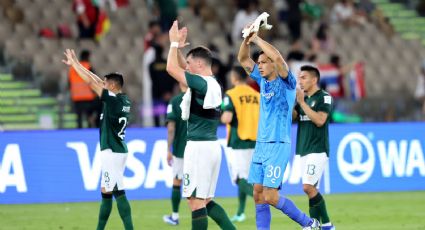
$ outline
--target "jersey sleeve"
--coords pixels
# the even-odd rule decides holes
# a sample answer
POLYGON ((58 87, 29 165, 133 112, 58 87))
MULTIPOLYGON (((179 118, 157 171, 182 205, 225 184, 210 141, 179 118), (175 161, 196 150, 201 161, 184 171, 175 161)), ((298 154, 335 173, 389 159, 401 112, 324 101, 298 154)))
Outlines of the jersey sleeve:
POLYGON ((222 110, 225 111, 233 112, 234 111, 234 107, 232 102, 230 96, 229 96, 226 94, 223 100, 221 107, 222 110))
POLYGON ((323 95, 320 101, 320 103, 317 108, 317 112, 318 111, 324 112, 330 114, 332 110, 333 104, 333 99, 330 95, 326 94, 324 95, 323 95))
POLYGON ((258 66, 258 64, 255 64, 253 69, 250 75, 249 75, 252 79, 256 81, 259 86, 261 83, 261 77, 262 79, 258 66))
POLYGON ((208 87, 207 83, 201 76, 189 73, 190 72, 185 71, 186 82, 187 82, 188 87, 194 90, 195 90, 203 95, 205 95, 207 91, 207 87, 208 87))
POLYGON ((109 101, 109 103, 113 103, 118 100, 116 94, 106 89, 103 89, 101 96, 101 101, 108 103, 109 101))
POLYGON ((292 72, 290 71, 288 71, 288 76, 285 78, 283 78, 282 77, 283 81, 288 89, 293 90, 295 89, 297 83, 296 78, 292 72))
POLYGON ((176 121, 178 119, 176 113, 175 114, 175 109, 173 107, 173 100, 171 101, 170 102, 167 107, 167 114, 166 119, 170 121, 176 121))

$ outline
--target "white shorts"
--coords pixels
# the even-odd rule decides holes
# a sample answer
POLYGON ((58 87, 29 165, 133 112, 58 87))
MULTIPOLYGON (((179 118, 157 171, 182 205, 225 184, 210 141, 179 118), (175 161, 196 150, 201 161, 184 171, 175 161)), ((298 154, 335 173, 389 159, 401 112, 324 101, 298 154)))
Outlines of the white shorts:
POLYGON ((123 180, 124 172, 126 165, 127 154, 123 153, 114 153, 110 148, 105 150, 101 151, 101 164, 102 174, 101 183, 101 187, 105 188, 106 192, 111 192, 114 188, 116 184, 118 190, 124 190, 123 180))
POLYGON ((217 141, 187 141, 184 156, 183 173, 183 197, 191 197, 196 190, 194 197, 204 199, 215 197, 214 196, 220 168, 222 151, 220 143, 217 141))
POLYGON ((172 167, 173 179, 175 178, 179 180, 181 180, 183 177, 183 171, 184 159, 173 156, 173 162, 172 167))
POLYGON ((301 158, 302 181, 304 185, 305 184, 313 185, 319 188, 319 182, 327 163, 328 163, 328 158, 325 152, 321 152, 323 153, 309 153, 309 154, 302 157, 301 158))
POLYGON ((233 160, 231 164, 232 164, 232 181, 236 182, 237 178, 244 179, 248 179, 249 171, 250 166, 254 149, 230 149, 232 156, 233 160))

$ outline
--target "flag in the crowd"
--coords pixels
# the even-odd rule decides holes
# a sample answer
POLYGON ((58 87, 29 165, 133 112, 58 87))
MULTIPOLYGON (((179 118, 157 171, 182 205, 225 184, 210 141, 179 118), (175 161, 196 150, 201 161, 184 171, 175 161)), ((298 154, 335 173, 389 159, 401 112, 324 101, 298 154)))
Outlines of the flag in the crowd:
POLYGON ((110 20, 105 10, 99 10, 99 15, 96 27, 95 37, 96 41, 99 41, 105 36, 108 31, 109 33, 110 27, 111 25, 110 20))
POLYGON ((325 87, 324 88, 329 94, 335 98, 337 98, 344 97, 342 82, 339 69, 335 66, 331 64, 322 64, 324 65, 319 65, 318 68, 320 72, 320 85, 325 87))
POLYGON ((364 64, 362 63, 356 63, 353 69, 349 72, 349 76, 350 94, 352 99, 354 100, 358 100, 365 97, 366 95, 365 85, 364 76, 364 64))

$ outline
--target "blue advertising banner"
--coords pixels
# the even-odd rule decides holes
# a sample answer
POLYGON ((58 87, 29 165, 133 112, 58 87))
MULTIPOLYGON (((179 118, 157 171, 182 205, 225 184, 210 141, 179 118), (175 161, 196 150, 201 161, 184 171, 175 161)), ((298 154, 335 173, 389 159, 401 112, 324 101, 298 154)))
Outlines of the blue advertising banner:
MULTIPOLYGON (((101 171, 100 164, 100 151, 98 143, 98 130, 60 130, 50 131, 0 132, 0 204, 25 203, 93 201, 99 200, 101 171)), ((331 193, 419 190, 425 190, 425 166, 424 155, 425 137, 423 133, 425 123, 373 123, 352 125, 344 124, 334 124, 330 126, 330 145, 331 151, 328 169, 325 172, 320 185, 322 192, 331 193)), ((129 199, 161 199, 169 197, 172 184, 171 169, 167 164, 166 157, 167 153, 166 128, 128 128, 126 138, 129 150, 124 182, 129 199)), ((219 134, 223 148, 223 159, 217 188, 216 196, 236 196, 237 192, 230 178, 232 156, 225 146, 225 128, 220 126, 219 134)), ((285 171, 282 194, 302 194, 301 175, 298 158, 294 158, 285 171)))

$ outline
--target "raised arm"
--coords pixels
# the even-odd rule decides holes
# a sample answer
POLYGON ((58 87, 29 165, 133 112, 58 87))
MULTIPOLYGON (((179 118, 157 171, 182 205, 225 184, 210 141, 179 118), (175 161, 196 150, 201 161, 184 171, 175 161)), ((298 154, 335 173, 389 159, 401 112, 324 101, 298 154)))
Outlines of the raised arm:
POLYGON ((282 56, 278 50, 273 46, 255 34, 254 34, 251 40, 254 43, 261 48, 264 53, 275 63, 277 67, 278 73, 282 78, 287 78, 289 69, 287 64, 282 56))
POLYGON ((104 87, 104 83, 102 79, 98 77, 98 76, 87 69, 82 65, 81 65, 76 56, 74 50, 70 49, 66 49, 64 53, 66 57, 66 60, 62 60, 62 62, 71 67, 75 69, 75 70, 78 74, 85 82, 89 84, 89 85, 96 94, 100 97, 102 93, 102 91, 104 87))
POLYGON ((166 69, 169 74, 179 82, 186 86, 187 86, 187 83, 185 77, 185 69, 182 68, 179 63, 178 49, 180 40, 181 40, 182 35, 179 30, 178 27, 178 23, 176 19, 170 29, 169 33, 170 43, 171 43, 168 55, 167 64, 167 65, 166 69))
POLYGON ((239 51, 238 56, 238 60, 241 65, 245 70, 249 75, 252 71, 254 67, 255 63, 251 58, 250 55, 250 47, 249 45, 252 35, 250 35, 242 41, 239 51))
POLYGON ((183 27, 183 28, 179 30, 179 31, 181 35, 179 43, 179 48, 177 52, 178 52, 178 62, 179 66, 185 70, 187 65, 186 60, 184 56, 181 51, 181 48, 183 48, 188 45, 190 44, 188 43, 186 43, 187 33, 188 32, 187 27, 183 27))

